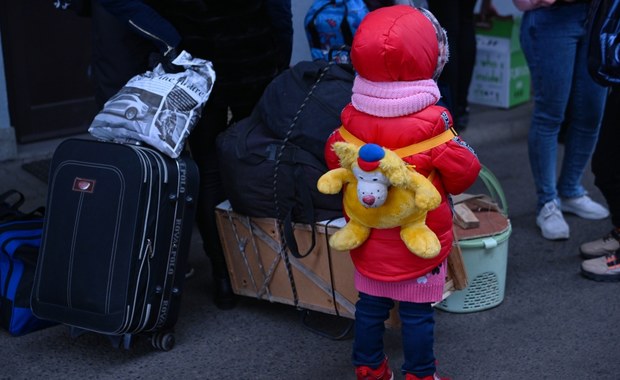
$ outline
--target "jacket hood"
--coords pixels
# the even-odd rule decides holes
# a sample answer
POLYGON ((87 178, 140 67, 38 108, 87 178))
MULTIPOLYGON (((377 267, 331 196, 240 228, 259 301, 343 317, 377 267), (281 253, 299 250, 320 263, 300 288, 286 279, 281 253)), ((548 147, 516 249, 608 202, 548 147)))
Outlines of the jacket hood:
POLYGON ((444 31, 429 11, 405 5, 396 5, 381 8, 371 12, 363 19, 354 36, 351 52, 351 60, 358 74, 366 79, 377 82, 404 81, 413 81, 437 78, 447 59, 447 39, 444 31))

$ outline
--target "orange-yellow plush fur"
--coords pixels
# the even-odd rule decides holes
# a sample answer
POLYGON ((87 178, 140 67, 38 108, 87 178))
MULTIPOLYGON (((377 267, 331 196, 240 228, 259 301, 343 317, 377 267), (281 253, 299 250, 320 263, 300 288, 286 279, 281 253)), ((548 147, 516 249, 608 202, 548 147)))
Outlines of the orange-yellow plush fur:
POLYGON ((426 226, 425 221, 427 212, 437 207, 441 201, 441 196, 429 180, 411 168, 392 151, 385 149, 385 156, 380 162, 378 169, 389 179, 390 185, 386 202, 377 208, 365 208, 357 197, 357 179, 351 169, 357 162, 359 147, 345 142, 336 142, 333 147, 340 161, 341 168, 331 170, 320 177, 317 184, 318 190, 326 194, 336 194, 344 188, 343 199, 344 210, 351 220, 330 238, 330 245, 337 250, 348 250, 358 247, 368 238, 371 228, 388 228, 401 227, 400 236, 410 251, 423 258, 434 258, 440 251, 440 243, 435 233, 426 226))

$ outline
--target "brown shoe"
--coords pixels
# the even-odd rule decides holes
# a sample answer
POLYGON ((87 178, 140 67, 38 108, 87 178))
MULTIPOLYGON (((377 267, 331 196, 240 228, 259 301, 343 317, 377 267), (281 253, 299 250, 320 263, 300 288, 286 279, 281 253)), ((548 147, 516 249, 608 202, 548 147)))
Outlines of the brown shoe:
POLYGON ((602 238, 589 242, 582 244, 580 247, 581 256, 587 259, 595 258, 607 255, 616 251, 620 248, 620 233, 617 229, 613 229, 609 234, 602 238))

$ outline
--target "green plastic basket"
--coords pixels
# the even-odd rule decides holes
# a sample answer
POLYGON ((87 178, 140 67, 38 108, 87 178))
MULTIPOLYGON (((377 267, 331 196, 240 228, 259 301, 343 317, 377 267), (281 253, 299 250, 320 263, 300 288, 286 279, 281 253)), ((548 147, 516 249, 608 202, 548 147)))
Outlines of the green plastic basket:
MULTIPOLYGON (((504 298, 507 266, 508 244, 512 229, 508 222, 508 228, 493 235, 465 240, 459 240, 459 245, 462 251, 462 255, 468 278, 468 286, 464 289, 456 291, 435 306, 439 310, 457 313, 464 313, 475 312, 490 309, 500 304, 504 298)), ((507 204, 503 190, 494 174, 487 168, 483 166, 479 176, 489 192, 490 196, 497 202, 502 214, 507 217, 508 213, 507 204)))

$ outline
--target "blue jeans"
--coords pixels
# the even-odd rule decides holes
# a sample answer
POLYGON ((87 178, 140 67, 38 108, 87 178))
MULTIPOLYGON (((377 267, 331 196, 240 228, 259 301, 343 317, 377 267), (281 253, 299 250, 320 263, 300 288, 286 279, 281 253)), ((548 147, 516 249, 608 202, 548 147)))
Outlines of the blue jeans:
POLYGON ((534 93, 534 109, 528 138, 529 158, 538 198, 538 211, 546 203, 560 197, 571 198, 583 196, 586 192, 581 183, 583 174, 597 141, 607 90, 593 81, 587 70, 587 54, 588 50, 586 20, 588 9, 588 3, 576 3, 568 5, 545 7, 525 12, 522 21, 520 39, 531 74, 534 93), (559 177, 556 184, 557 173, 558 135, 563 122, 567 122, 564 156, 559 177))
MULTIPOLYGON (((433 375, 436 371, 433 347, 434 343, 434 310, 429 302, 421 304, 408 302, 399 302, 399 314, 401 322, 402 343, 405 361, 402 367, 402 372, 414 374, 419 377, 433 375)), ((394 307, 394 301, 388 298, 373 296, 360 292, 360 297, 356 304, 355 319, 355 333, 352 359, 355 366, 362 365, 377 368, 385 358, 383 339, 385 328, 385 322, 389 317, 390 310, 394 307)))

